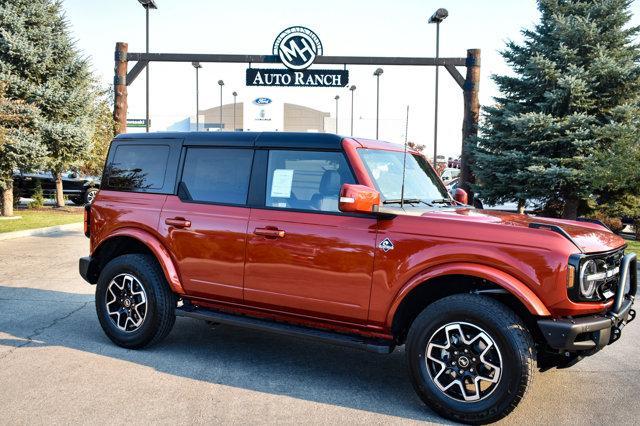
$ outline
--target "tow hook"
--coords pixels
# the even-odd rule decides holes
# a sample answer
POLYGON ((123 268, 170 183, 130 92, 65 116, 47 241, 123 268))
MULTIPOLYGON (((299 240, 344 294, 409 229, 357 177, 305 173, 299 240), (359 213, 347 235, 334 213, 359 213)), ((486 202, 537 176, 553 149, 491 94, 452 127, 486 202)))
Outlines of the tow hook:
POLYGON ((633 309, 631 309, 628 314, 627 324, 633 321, 635 319, 636 315, 636 311, 633 309))
POLYGON ((618 340, 621 336, 621 328, 616 326, 612 328, 612 331, 610 339, 609 344, 611 344, 618 340))

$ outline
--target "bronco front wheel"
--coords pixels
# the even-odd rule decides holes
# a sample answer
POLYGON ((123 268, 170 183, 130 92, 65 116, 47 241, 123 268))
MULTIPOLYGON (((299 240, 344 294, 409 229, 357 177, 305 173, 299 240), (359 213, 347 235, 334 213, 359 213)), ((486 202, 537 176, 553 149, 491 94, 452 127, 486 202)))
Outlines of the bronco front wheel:
POLYGON ((505 416, 515 408, 524 395, 532 379, 535 357, 532 339, 521 319, 515 313, 499 302, 484 296, 468 294, 461 294, 444 298, 428 306, 414 321, 407 337, 406 350, 412 382, 417 393, 426 404, 443 417, 464 423, 486 423, 495 421, 505 416))

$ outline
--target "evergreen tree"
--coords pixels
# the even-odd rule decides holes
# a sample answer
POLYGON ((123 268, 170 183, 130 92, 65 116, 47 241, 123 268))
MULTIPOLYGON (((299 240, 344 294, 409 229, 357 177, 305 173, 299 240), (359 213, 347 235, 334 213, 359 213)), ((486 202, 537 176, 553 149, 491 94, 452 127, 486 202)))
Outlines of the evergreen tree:
POLYGON ((478 144, 473 150, 479 195, 489 202, 518 201, 522 207, 526 199, 561 200, 564 206, 562 216, 566 218, 576 218, 580 203, 594 194, 606 199, 608 191, 593 171, 605 153, 610 153, 621 132, 637 146, 638 142, 638 127, 633 117, 638 117, 638 102, 640 98, 640 50, 633 41, 640 31, 639 27, 629 27, 631 0, 538 0, 541 20, 532 30, 523 30, 524 40, 521 45, 510 41, 501 54, 514 71, 513 75, 492 76, 501 93, 495 100, 495 105, 485 109, 478 144))
POLYGON ((36 108, 22 101, 9 99, 5 95, 5 84, 0 83, 0 188, 2 192, 0 216, 13 216, 13 171, 17 169, 28 169, 41 160, 45 152, 39 141, 39 136, 36 131, 39 112, 36 108))
POLYGON ((62 3, 58 0, 0 0, 0 79, 7 82, 7 97, 14 99, 22 99, 40 109, 39 128, 42 142, 48 151, 47 165, 56 178, 56 198, 58 206, 64 206, 62 186, 62 172, 80 159, 88 148, 92 126, 90 120, 93 101, 92 79, 87 61, 81 57, 68 33, 68 25, 63 14, 62 3))

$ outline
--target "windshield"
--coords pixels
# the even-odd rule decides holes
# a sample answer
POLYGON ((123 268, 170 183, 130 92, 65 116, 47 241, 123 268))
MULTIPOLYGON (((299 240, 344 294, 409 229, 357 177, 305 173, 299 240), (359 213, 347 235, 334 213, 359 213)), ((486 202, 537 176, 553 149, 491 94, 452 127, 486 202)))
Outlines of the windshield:
MULTIPOLYGON (((387 201, 397 200, 401 199, 401 194, 403 171, 403 152, 368 149, 359 149, 358 152, 383 199, 387 201)), ((405 175, 404 200, 417 200, 428 202, 436 200, 449 199, 448 194, 433 171, 422 156, 414 155, 407 153, 406 158, 406 171, 405 175)))

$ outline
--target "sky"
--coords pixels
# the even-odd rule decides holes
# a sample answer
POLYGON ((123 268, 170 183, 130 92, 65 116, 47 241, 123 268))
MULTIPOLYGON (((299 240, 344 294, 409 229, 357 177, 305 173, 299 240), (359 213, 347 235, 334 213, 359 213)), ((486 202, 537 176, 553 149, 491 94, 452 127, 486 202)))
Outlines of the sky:
MULTIPOLYGON (((435 57, 435 25, 426 23, 429 17, 439 6, 448 9, 449 16, 440 26, 440 57, 465 57, 467 49, 478 47, 481 51, 480 105, 489 105, 497 92, 490 75, 508 73, 509 69, 499 54, 507 40, 522 41, 520 29, 533 27, 539 17, 535 0, 324 0, 320 2, 281 0, 157 0, 158 10, 150 10, 150 51, 166 53, 201 53, 270 54, 273 42, 280 32, 290 26, 307 26, 320 37, 326 55, 349 56, 435 57)), ((137 0, 62 0, 78 48, 89 60, 99 80, 106 86, 113 83, 113 54, 116 42, 128 42, 130 52, 145 52, 145 12, 137 0)), ((433 151, 435 67, 385 66, 380 82, 380 139, 400 143, 404 142, 406 106, 410 107, 407 139, 425 146, 429 156, 433 151)), ((307 106, 335 114, 335 96, 340 95, 338 107, 338 133, 349 134, 350 116, 350 93, 347 88, 260 88, 244 86, 246 64, 203 64, 200 74, 200 110, 216 106, 220 103, 218 80, 224 80, 223 103, 232 103, 232 92, 237 91, 240 99, 247 101, 264 96, 307 106)), ((195 72, 190 63, 152 63, 150 69, 150 114, 153 131, 160 131, 195 113, 195 72)), ((460 153, 463 106, 462 91, 444 69, 440 67, 438 154, 456 157, 460 153)), ((376 81, 373 72, 376 66, 349 66, 350 84, 356 84, 354 104, 354 136, 375 138, 376 81)), ((145 118, 145 78, 143 72, 128 89, 129 118, 145 118)), ((636 0, 632 7, 634 24, 640 24, 640 6, 636 0)))

